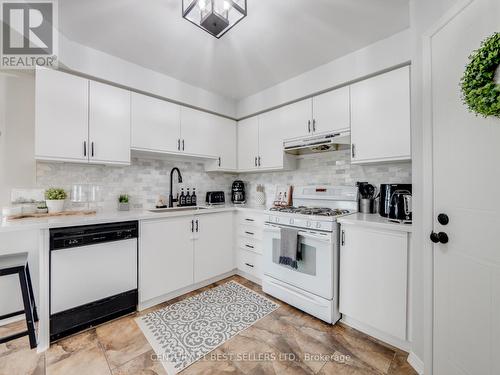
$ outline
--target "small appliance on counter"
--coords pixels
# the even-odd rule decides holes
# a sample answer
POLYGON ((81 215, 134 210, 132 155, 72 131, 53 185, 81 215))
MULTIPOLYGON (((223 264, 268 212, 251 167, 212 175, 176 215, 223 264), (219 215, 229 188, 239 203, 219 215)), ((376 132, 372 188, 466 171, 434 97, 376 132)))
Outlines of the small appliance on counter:
POLYGON ((292 205, 292 201, 293 187, 290 185, 277 185, 276 190, 275 197, 273 203, 274 207, 288 207, 292 205))
POLYGON ((245 189, 244 182, 240 180, 235 180, 232 185, 231 194, 231 202, 234 204, 243 204, 246 202, 245 189))
POLYGON ((382 184, 380 187, 380 194, 379 211, 380 215, 387 218, 391 221, 409 224, 412 222, 412 184, 382 184))
POLYGON ((209 205, 224 205, 225 203, 225 193, 222 191, 212 191, 206 193, 206 204, 209 205))
POLYGON ((376 192, 376 188, 372 185, 366 182, 357 182, 357 184, 359 195, 359 212, 362 213, 371 214, 375 213, 375 206, 376 192))

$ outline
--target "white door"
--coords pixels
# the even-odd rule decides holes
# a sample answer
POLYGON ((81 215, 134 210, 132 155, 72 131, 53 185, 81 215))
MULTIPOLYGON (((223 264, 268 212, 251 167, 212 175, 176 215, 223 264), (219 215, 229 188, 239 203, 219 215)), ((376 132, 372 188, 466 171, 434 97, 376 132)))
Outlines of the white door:
POLYGON ((211 163, 210 170, 237 170, 237 162, 236 147, 237 139, 236 122, 232 120, 218 116, 213 116, 213 129, 217 139, 214 140, 217 158, 211 163))
POLYGON ((223 212, 225 213, 208 214, 195 216, 195 236, 194 269, 194 279, 195 283, 203 281, 225 273, 234 269, 233 248, 233 212, 223 212))
POLYGON ((258 164, 260 168, 283 168, 284 162, 283 140, 287 131, 285 124, 279 120, 279 113, 272 111, 263 114, 259 116, 259 156, 258 164))
POLYGON ((181 151, 189 154, 198 155, 217 157, 217 149, 216 145, 219 137, 216 130, 216 116, 211 114, 186 107, 181 107, 181 151))
POLYGON ((238 149, 238 170, 252 170, 258 168, 259 136, 259 116, 255 116, 238 122, 237 134, 238 142, 237 141, 238 149))
POLYGON ((313 131, 316 133, 325 133, 350 130, 350 90, 349 85, 317 96, 313 98, 313 131))
POLYGON ((407 252, 408 238, 406 232, 400 232, 374 229, 365 227, 342 224, 343 242, 340 252, 340 312, 348 317, 368 325, 402 340, 406 340, 407 312, 407 252))
POLYGON ((36 74, 35 158, 39 159, 72 161, 77 162, 88 162, 88 99, 89 81, 83 78, 49 69, 37 69, 36 74))
POLYGON ((130 119, 130 92, 116 87, 93 81, 90 82, 89 135, 90 148, 89 155, 89 162, 94 163, 117 164, 130 164, 130 134, 131 130, 130 119))
POLYGON ((153 299, 187 286, 193 284, 193 235, 191 231, 193 218, 191 216, 141 222, 140 233, 139 260, 139 300, 143 302, 153 299))
POLYGON ((409 67, 408 66, 353 84, 350 89, 351 95, 351 131, 352 163, 361 163, 400 160, 409 160, 411 156, 410 145, 410 92, 409 67))
POLYGON ((285 139, 301 137, 311 135, 313 131, 312 122, 312 99, 306 99, 301 101, 279 108, 266 114, 266 121, 272 121, 273 126, 283 129, 283 133, 280 138, 285 139))
POLYGON ((131 144, 132 148, 155 151, 166 152, 174 152, 178 151, 180 135, 180 106, 169 102, 144 95, 136 93, 131 93, 131 144))
POLYGON ((452 17, 433 34, 431 40, 431 86, 433 139, 434 231, 446 233, 450 238, 447 244, 434 244, 434 375, 487 375, 500 374, 500 247, 498 237, 500 225, 500 202, 497 198, 500 181, 499 163, 500 159, 500 118, 484 118, 469 112, 462 102, 459 84, 470 54, 480 46, 481 41, 499 30, 500 20, 500 2, 496 0, 475 0, 452 17), (437 215, 441 213, 448 214, 449 225, 438 224, 437 215))

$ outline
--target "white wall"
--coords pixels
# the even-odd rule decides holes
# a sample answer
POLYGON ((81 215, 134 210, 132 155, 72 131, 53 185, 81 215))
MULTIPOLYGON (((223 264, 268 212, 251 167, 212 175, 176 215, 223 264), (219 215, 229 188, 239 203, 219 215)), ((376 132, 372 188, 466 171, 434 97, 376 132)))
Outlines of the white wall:
POLYGON ((359 79, 401 64, 410 61, 411 55, 410 30, 405 30, 386 39, 379 41, 364 48, 344 56, 258 93, 243 99, 237 103, 237 117, 241 118, 285 103, 359 79))
MULTIPOLYGON (((175 101, 183 103, 231 117, 236 117, 236 104, 234 100, 225 98, 209 91, 194 86, 165 75, 108 54, 85 46, 72 41, 60 34, 59 39, 59 60, 65 67, 78 72, 135 89, 153 94, 175 101)), ((176 58, 174 53, 171 58, 176 58)))
POLYGON ((415 299, 412 309, 414 319, 412 323, 414 335, 413 339, 412 352, 425 363, 427 369, 431 362, 432 341, 424 333, 426 327, 430 326, 429 316, 432 312, 432 307, 424 298, 424 288, 428 288, 432 280, 432 275, 424 275, 424 264, 425 254, 432 251, 428 239, 430 228, 424 228, 423 220, 433 213, 424 211, 423 197, 428 196, 428 192, 423 192, 423 157, 430 157, 431 145, 428 139, 424 142, 424 134, 422 128, 423 118, 422 114, 423 108, 423 75, 422 42, 424 33, 436 23, 458 0, 410 0, 410 13, 412 56, 412 158, 413 191, 414 201, 413 207, 414 215, 412 248, 415 249, 412 261, 414 265, 413 280, 415 299))
POLYGON ((7 205, 10 200, 10 189, 17 187, 32 187, 35 182, 34 137, 34 74, 15 71, 0 71, 0 207, 7 205))

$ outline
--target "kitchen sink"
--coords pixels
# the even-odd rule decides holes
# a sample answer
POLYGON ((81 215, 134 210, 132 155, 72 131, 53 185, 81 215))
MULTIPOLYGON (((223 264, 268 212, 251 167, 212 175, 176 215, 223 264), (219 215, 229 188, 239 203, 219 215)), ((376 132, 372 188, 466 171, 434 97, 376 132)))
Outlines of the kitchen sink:
POLYGON ((181 207, 161 208, 157 208, 148 210, 149 212, 158 213, 186 211, 197 211, 201 210, 208 209, 208 207, 194 206, 190 207, 181 207))

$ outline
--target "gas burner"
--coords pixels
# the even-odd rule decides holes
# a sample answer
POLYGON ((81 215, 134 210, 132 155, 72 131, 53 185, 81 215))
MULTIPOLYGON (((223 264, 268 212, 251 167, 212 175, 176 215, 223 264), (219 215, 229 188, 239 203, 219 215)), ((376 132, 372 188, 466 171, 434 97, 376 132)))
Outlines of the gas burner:
POLYGON ((310 207, 302 206, 296 207, 290 206, 292 207, 274 207, 270 208, 270 211, 274 211, 282 213, 292 213, 304 215, 323 216, 334 216, 345 215, 351 212, 348 210, 334 209, 322 207, 310 207))

